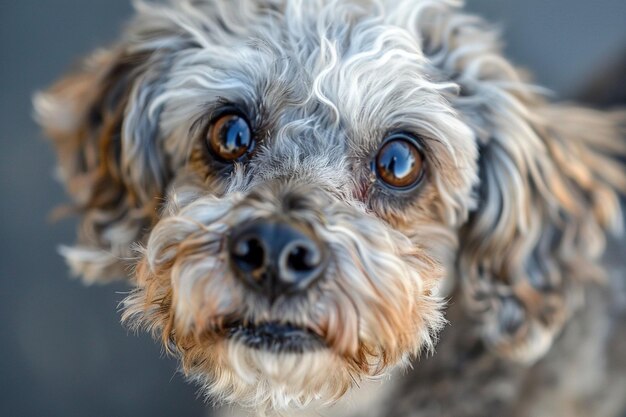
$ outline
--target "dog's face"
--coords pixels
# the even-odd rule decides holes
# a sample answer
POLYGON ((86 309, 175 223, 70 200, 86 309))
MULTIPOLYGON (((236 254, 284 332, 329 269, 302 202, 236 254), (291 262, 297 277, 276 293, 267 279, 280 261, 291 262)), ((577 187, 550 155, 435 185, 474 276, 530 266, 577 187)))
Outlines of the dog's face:
MULTIPOLYGON (((72 266, 90 281, 118 274, 124 258, 134 266, 131 278, 138 288, 125 300, 125 317, 161 336, 167 349, 180 355, 185 371, 219 398, 252 406, 277 408, 339 398, 356 380, 375 376, 432 346, 443 323, 442 302, 436 290, 460 263, 467 301, 481 314, 485 339, 498 350, 513 357, 533 357, 543 352, 567 315, 570 287, 541 278, 536 246, 560 248, 582 238, 603 236, 600 230, 587 230, 576 236, 541 237, 550 219, 594 212, 593 202, 578 203, 568 192, 573 189, 613 196, 610 177, 601 183, 592 172, 579 185, 581 172, 560 173, 551 152, 565 159, 562 143, 546 145, 548 125, 543 116, 526 114, 536 100, 511 66, 498 55, 491 34, 472 18, 460 15, 443 2, 408 1, 391 7, 375 2, 205 1, 168 6, 138 5, 138 15, 119 46, 93 56, 84 69, 37 100, 40 119, 58 145, 63 177, 84 213, 79 247, 64 249, 72 266), (488 147, 482 158, 479 184, 479 147, 488 147), (543 193, 546 183, 557 196, 551 199, 543 193), (531 236, 518 244, 526 228, 531 236), (529 259, 539 270, 527 271, 529 259)), ((608 224, 616 212, 615 201, 592 222, 608 224)), ((612 125, 594 117, 592 122, 614 134, 612 125)))

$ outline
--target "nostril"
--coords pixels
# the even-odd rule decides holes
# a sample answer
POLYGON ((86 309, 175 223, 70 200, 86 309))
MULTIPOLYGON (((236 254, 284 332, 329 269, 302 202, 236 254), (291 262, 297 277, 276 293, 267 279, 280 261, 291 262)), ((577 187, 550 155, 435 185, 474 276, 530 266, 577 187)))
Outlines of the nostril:
POLYGON ((239 239, 234 246, 233 251, 234 258, 239 268, 245 272, 252 272, 265 266, 265 254, 266 252, 260 240, 255 237, 247 237, 249 238, 239 239))
POLYGON ((324 258, 322 251, 313 241, 305 240, 296 240, 283 248, 280 258, 279 265, 279 275, 282 285, 286 285, 289 291, 294 291, 301 290, 307 287, 320 275, 324 258))
POLYGON ((289 251, 286 264, 288 270, 299 272, 305 272, 313 270, 318 267, 321 261, 321 254, 315 247, 303 244, 295 244, 289 251))

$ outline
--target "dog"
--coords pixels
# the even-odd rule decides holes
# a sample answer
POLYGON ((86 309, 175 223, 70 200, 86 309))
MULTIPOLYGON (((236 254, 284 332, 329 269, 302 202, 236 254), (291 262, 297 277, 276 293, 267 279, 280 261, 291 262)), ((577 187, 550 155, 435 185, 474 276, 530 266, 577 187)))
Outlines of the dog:
POLYGON ((72 73, 35 98, 36 117, 57 150, 60 176, 80 216, 77 244, 60 250, 74 272, 91 285, 125 276, 134 289, 122 302, 122 321, 132 328, 150 331, 167 352, 179 358, 183 372, 212 402, 240 407, 230 413, 386 416, 484 416, 509 415, 616 416, 625 409, 626 385, 622 312, 623 262, 608 268, 602 257, 610 234, 620 235, 623 221, 619 194, 626 192, 624 113, 549 102, 544 91, 503 56, 498 32, 483 20, 464 12, 460 0, 188 0, 165 2, 135 2, 136 14, 117 44, 92 54, 72 73))

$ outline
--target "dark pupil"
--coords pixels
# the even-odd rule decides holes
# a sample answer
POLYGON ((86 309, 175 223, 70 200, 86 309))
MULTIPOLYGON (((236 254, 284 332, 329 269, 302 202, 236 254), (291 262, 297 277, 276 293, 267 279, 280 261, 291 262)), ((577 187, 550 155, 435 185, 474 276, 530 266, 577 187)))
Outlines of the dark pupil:
POLYGON ((245 151, 250 146, 251 140, 250 131, 246 122, 242 117, 234 117, 224 123, 220 132, 220 137, 222 141, 221 145, 224 152, 235 155, 237 155, 245 151))
POLYGON ((391 182, 392 185, 397 185, 402 186, 406 180, 411 180, 415 177, 416 159, 415 152, 409 144, 403 141, 399 140, 388 143, 383 149, 378 158, 378 168, 384 180, 391 182))

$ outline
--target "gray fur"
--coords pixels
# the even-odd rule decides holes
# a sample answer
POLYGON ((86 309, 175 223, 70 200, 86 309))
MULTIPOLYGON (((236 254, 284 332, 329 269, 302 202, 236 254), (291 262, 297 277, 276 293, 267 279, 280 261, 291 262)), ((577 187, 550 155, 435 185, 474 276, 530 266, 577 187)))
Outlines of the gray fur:
MULTIPOLYGON (((424 352, 432 352, 444 321, 442 292, 446 279, 454 307, 450 322, 465 327, 460 333, 448 329, 443 340, 468 337, 473 342, 441 346, 453 356, 457 350, 486 349, 485 376, 512 388, 496 398, 505 408, 519 400, 528 368, 545 356, 568 322, 580 312, 587 291, 600 283, 604 275, 600 263, 607 233, 622 230, 618 193, 626 190, 626 176, 616 157, 624 153, 623 113, 601 113, 570 105, 552 105, 501 54, 497 34, 481 19, 464 14, 454 0, 373 1, 327 0, 190 0, 156 4, 136 2, 137 15, 116 46, 97 55, 78 72, 35 99, 39 119, 57 145, 62 176, 83 218, 77 246, 63 250, 74 270, 90 281, 103 281, 131 266, 130 280, 138 288, 124 301, 124 321, 151 330, 182 361, 183 371, 217 401, 234 402, 260 411, 315 407, 340 399, 355 382, 379 377, 424 352), (307 297, 284 299, 272 306, 239 285, 225 261, 224 242, 234 225, 276 214, 308 224, 334 251, 331 271, 307 297), (318 329, 330 348, 320 353, 293 356, 254 351, 219 338, 224 317, 232 315, 253 321, 282 320, 318 329), (423 140, 427 177, 423 185, 410 194, 396 193, 378 185, 369 164, 387 134, 399 130, 411 132, 423 140), (226 102, 247 113, 260 144, 250 161, 220 168, 203 152, 202 136, 208 123, 226 102), (288 208, 289 199, 301 199, 304 208, 288 208)), ((449 362, 429 361, 444 378, 474 379, 474 373, 448 373, 449 362)), ((480 403, 468 416, 488 412, 490 405, 480 403)), ((408 407, 430 410, 429 405, 417 400, 408 407)))

